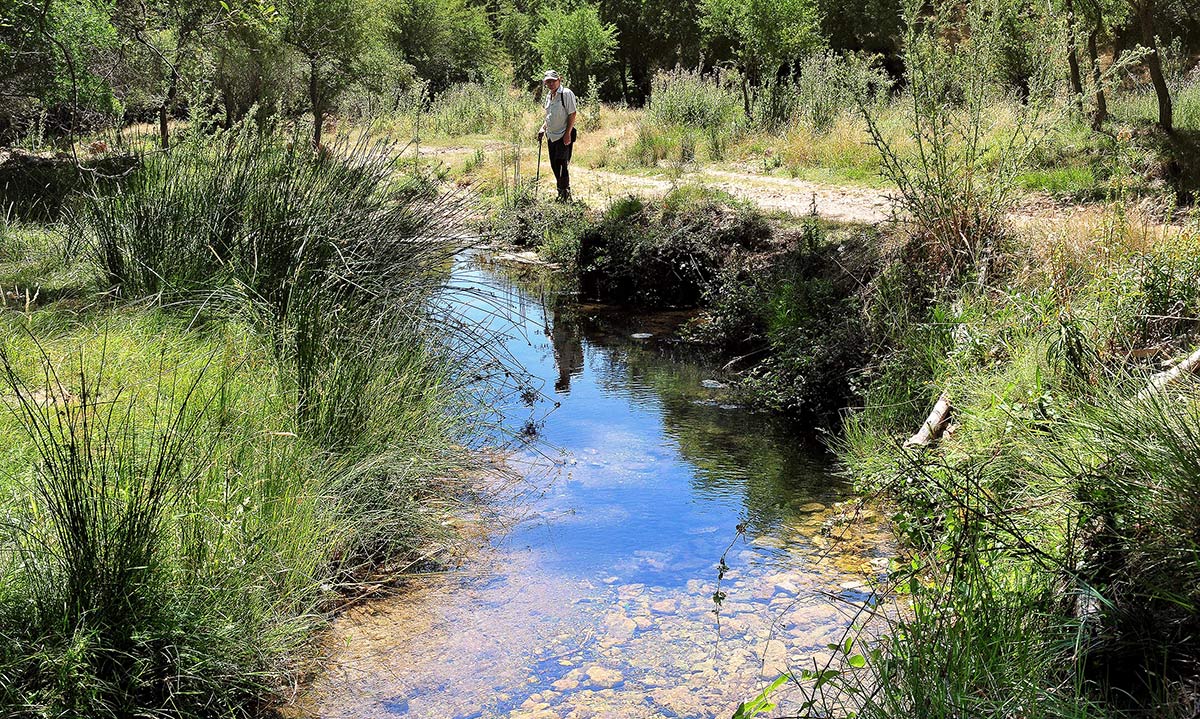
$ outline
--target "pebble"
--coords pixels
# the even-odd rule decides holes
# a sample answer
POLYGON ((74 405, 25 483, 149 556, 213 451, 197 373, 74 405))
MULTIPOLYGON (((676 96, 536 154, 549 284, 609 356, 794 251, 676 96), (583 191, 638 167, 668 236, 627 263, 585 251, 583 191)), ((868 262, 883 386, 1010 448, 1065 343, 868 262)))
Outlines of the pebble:
POLYGON ((623 681, 623 676, 619 671, 598 666, 593 666, 588 668, 586 674, 590 683, 595 686, 603 688, 611 688, 623 681))
POLYGON ((775 588, 776 593, 785 594, 791 596, 795 596, 799 593, 799 589, 796 584, 789 580, 776 581, 775 588))
POLYGON ((577 680, 564 677, 564 678, 555 681, 551 685, 555 690, 564 692, 574 690, 579 686, 579 682, 577 680))

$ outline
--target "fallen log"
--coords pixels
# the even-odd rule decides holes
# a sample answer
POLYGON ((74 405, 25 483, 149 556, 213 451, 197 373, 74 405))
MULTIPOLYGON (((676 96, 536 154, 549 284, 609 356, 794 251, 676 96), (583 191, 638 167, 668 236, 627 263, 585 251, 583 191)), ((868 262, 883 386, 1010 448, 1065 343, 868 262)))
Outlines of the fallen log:
POLYGON ((944 391, 939 397, 934 407, 917 432, 904 442, 904 447, 927 446, 941 436, 949 422, 951 407, 949 396, 944 391))
POLYGON ((1198 348, 1185 359, 1173 368, 1158 373, 1152 376, 1147 387, 1139 392, 1137 399, 1142 401, 1186 374, 1193 373, 1200 369, 1200 348, 1198 348))

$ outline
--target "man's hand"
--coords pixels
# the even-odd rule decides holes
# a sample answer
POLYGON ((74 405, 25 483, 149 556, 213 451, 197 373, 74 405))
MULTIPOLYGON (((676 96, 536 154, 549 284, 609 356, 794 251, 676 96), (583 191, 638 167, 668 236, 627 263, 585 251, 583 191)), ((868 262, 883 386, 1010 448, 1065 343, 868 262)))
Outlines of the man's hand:
POLYGON ((544 128, 540 129, 537 133, 537 139, 540 143, 541 142, 544 136, 545 132, 544 128))
POLYGON ((568 146, 571 145, 572 139, 570 130, 568 130, 564 136, 562 140, 564 146, 568 146))

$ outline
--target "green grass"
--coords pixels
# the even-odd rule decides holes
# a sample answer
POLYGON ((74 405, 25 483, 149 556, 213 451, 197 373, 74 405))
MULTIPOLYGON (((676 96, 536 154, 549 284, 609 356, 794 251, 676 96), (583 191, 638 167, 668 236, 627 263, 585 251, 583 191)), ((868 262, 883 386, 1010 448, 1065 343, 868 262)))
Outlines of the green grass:
POLYGON ((1086 195, 1094 191, 1097 184, 1097 180, 1094 173, 1090 167, 1061 167, 1057 168, 1031 170, 1020 174, 1016 179, 1021 187, 1027 190, 1038 190, 1060 195, 1064 195, 1076 197, 1086 195))
POLYGON ((454 225, 434 222, 454 201, 400 175, 388 153, 315 155, 272 133, 243 128, 215 140, 193 139, 150 159, 116 191, 82 197, 70 227, 4 226, 2 279, 34 288, 70 288, 73 300, 0 313, 0 559, 0 713, 28 716, 252 716, 278 700, 300 674, 314 632, 328 619, 332 600, 370 576, 388 576, 432 555, 449 537, 438 521, 462 490, 477 413, 456 338, 428 321, 428 297, 440 285, 455 245, 436 234, 454 225))
POLYGON ((899 568, 901 595, 898 613, 885 629, 884 656, 845 681, 840 690, 852 694, 880 685, 858 715, 874 717, 977 715, 1067 717, 1108 716, 1127 711, 1136 716, 1186 716, 1194 688, 1188 684, 1195 651, 1186 638, 1200 623, 1200 599, 1194 591, 1199 540, 1187 515, 1200 493, 1192 466, 1200 460, 1200 396, 1188 378, 1162 395, 1137 399, 1155 365, 1130 354, 1130 350, 1159 346, 1164 357, 1191 352, 1200 329, 1200 305, 1194 289, 1200 272, 1194 258, 1200 238, 1183 232, 1149 246, 1118 220, 1090 238, 1070 237, 1036 253, 1009 250, 1005 275, 996 287, 966 292, 956 304, 935 309, 926 323, 899 327, 865 393, 865 407, 851 415, 838 454, 864 491, 884 493, 893 504, 895 527, 913 544, 913 565, 899 568), (901 441, 914 431, 941 390, 948 393, 954 408, 952 432, 928 450, 902 450, 901 441))

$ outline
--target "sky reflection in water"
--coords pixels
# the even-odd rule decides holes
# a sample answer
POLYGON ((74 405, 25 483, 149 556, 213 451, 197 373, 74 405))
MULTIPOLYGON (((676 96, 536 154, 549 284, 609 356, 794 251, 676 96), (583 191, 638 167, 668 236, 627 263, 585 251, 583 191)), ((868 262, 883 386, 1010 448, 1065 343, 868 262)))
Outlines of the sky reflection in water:
POLYGON ((730 715, 737 703, 790 665, 806 662, 842 633, 855 604, 828 599, 824 592, 850 601, 864 597, 864 584, 886 567, 887 536, 873 527, 841 540, 821 534, 832 503, 847 497, 847 486, 828 471, 827 458, 784 422, 729 405, 718 374, 672 340, 680 315, 630 314, 576 303, 570 296, 550 294, 543 299, 464 259, 454 270, 454 285, 491 299, 465 311, 476 321, 507 331, 506 350, 529 372, 540 397, 531 408, 515 401, 502 420, 512 430, 537 422, 540 440, 521 448, 512 462, 528 474, 518 520, 458 573, 422 580, 411 593, 349 613, 333 631, 333 667, 296 706, 319 716, 507 717, 716 717, 730 715), (732 540, 724 600, 719 617, 713 612, 717 562, 732 540), (748 533, 737 539, 736 526, 744 521, 748 533))

